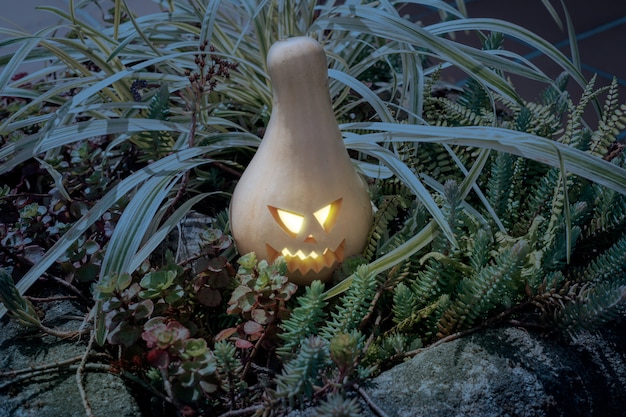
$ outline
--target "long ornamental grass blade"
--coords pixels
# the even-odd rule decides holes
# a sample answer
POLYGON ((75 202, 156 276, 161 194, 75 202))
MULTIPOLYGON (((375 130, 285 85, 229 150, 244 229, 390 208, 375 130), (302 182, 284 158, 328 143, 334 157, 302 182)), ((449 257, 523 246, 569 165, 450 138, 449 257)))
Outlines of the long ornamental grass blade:
MULTIPOLYGON (((99 275, 100 279, 115 274, 130 273, 134 271, 131 266, 138 250, 145 238, 146 233, 151 227, 157 212, 171 189, 184 173, 179 171, 176 175, 154 176, 143 183, 133 196, 116 225, 107 247, 99 275)), ((107 330, 102 315, 102 302, 98 301, 91 313, 95 318, 95 328, 96 340, 99 344, 103 344, 106 337, 107 330)))
POLYGON ((465 1, 463 0, 457 0, 457 4, 458 10, 453 7, 447 2, 439 0, 405 0, 401 3, 423 5, 441 11, 449 15, 459 19, 464 18, 467 16, 464 5, 462 7, 458 7, 465 1))
POLYGON ((580 71, 581 69, 581 65, 580 56, 578 48, 578 43, 575 31, 572 20, 568 11, 563 1, 561 0, 561 3, 566 20, 568 37, 569 41, 570 51, 572 57, 572 61, 576 68, 580 71))
MULTIPOLYGON (((161 63, 165 61, 171 60, 186 56, 193 56, 195 51, 172 53, 167 55, 154 58, 148 60, 134 65, 125 70, 120 71, 116 71, 110 76, 81 91, 72 98, 72 105, 76 106, 83 103, 103 89, 127 77, 131 77, 134 73, 147 67, 161 63)), ((102 61, 104 66, 105 62, 106 61, 102 61)))
POLYGON ((163 176, 159 175, 152 177, 143 183, 133 196, 120 217, 110 238, 102 264, 100 278, 105 277, 114 273, 120 274, 126 272, 131 273, 129 266, 145 237, 146 232, 150 227, 155 216, 163 201, 182 174, 180 172, 173 176, 167 175, 163 176))
POLYGON ((563 31, 563 24, 556 10, 551 3, 550 0, 541 0, 544 6, 547 10, 561 31, 562 29, 563 31))
POLYGON ((218 11, 222 2, 219 0, 215 0, 208 2, 204 15, 201 27, 200 38, 200 43, 206 42, 210 42, 212 37, 216 19, 219 13, 218 11))
POLYGON ((586 86, 587 82, 584 76, 576 65, 556 47, 545 39, 525 28, 510 22, 497 19, 487 18, 469 18, 465 19, 439 23, 428 27, 433 33, 440 35, 452 32, 474 31, 479 30, 498 32, 513 37, 526 43, 548 57, 560 66, 571 75, 574 80, 582 87, 586 86))
POLYGON ((60 28, 58 25, 41 30, 31 37, 24 37, 20 42, 20 47, 12 55, 12 57, 0 74, 0 95, 4 95, 4 91, 7 85, 11 80, 11 78, 24 62, 34 48, 39 44, 40 40, 46 38, 48 34, 60 28))
POLYGON ((328 72, 329 77, 333 78, 350 88, 362 96, 372 107, 376 112, 377 115, 383 120, 387 122, 393 122, 394 119, 391 113, 385 104, 374 92, 360 81, 352 77, 344 72, 331 69, 329 69, 328 72))
POLYGON ((418 25, 400 17, 392 15, 381 10, 366 6, 339 6, 332 11, 346 15, 337 17, 333 15, 317 19, 315 27, 352 32, 353 31, 371 34, 387 39, 415 45, 433 51, 436 55, 460 68, 483 84, 491 88, 498 93, 514 102, 522 103, 521 98, 508 82, 490 69, 483 63, 476 60, 456 47, 455 43, 447 39, 437 36, 418 25))
POLYGON ((473 189, 479 199, 498 227, 500 231, 505 232, 506 229, 481 189, 477 184, 479 175, 481 174, 484 167, 488 161, 490 153, 488 149, 482 149, 473 164, 470 172, 468 172, 460 159, 447 144, 443 144, 444 147, 448 152, 453 160, 465 176, 468 181, 464 181, 464 184, 461 190, 462 199, 465 199, 470 190, 473 189))
POLYGON ((441 143, 497 150, 526 158, 558 168, 561 166, 561 158, 567 171, 616 191, 622 194, 626 194, 626 169, 617 166, 609 162, 567 145, 527 133, 500 128, 476 126, 466 127, 447 127, 367 122, 363 123, 348 123, 341 126, 342 130, 369 130, 383 132, 369 135, 350 135, 344 141, 348 147, 364 146, 384 141, 393 142, 401 142, 412 141, 418 142, 441 143))
POLYGON ((572 229, 571 214, 569 196, 567 182, 567 173, 565 165, 564 167, 564 162, 558 149, 556 151, 559 158, 563 191, 564 205, 565 228, 566 236, 566 260, 569 265, 571 258, 572 244, 573 246, 572 237, 572 229))
POLYGON ((217 191, 200 194, 186 201, 170 215, 160 228, 155 233, 151 234, 147 241, 142 246, 140 250, 136 253, 131 262, 128 269, 132 271, 137 269, 145 259, 147 259, 158 246, 169 234, 173 229, 188 213, 193 206, 200 201, 212 195, 220 194, 223 192, 217 191))

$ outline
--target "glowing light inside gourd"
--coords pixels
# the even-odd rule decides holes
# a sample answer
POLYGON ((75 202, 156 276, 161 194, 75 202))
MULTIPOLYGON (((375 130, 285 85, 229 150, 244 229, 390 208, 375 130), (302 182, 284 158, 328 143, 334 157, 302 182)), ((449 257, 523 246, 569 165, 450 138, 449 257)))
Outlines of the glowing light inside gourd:
POLYGON ((282 255, 286 257, 297 257, 301 259, 302 260, 304 260, 308 258, 312 259, 316 259, 319 255, 314 251, 310 252, 307 256, 302 250, 298 250, 295 254, 290 254, 292 253, 286 248, 282 250, 282 255))
POLYGON ((286 228, 291 232, 295 234, 298 234, 302 228, 304 217, 296 214, 279 209, 276 210, 276 211, 280 219, 286 228))
POLYGON ((314 213, 315 217, 322 227, 325 227, 325 224, 329 217, 331 210, 332 205, 330 204, 329 204, 314 213))

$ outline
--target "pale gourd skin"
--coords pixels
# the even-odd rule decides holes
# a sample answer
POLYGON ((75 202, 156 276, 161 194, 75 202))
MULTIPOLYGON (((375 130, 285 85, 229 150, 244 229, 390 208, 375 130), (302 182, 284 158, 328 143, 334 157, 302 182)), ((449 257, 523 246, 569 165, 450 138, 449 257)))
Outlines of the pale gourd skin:
POLYGON ((240 254, 255 252, 258 258, 272 261, 286 247, 292 255, 300 250, 303 257, 314 251, 319 256, 315 259, 285 256, 289 267, 288 278, 299 285, 308 285, 314 280, 329 280, 335 267, 346 257, 358 254, 363 250, 372 221, 371 203, 364 183, 355 170, 346 150, 334 116, 328 90, 327 60, 323 49, 313 38, 299 37, 277 42, 270 49, 267 60, 274 95, 272 112, 265 135, 254 157, 239 181, 233 194, 230 210, 231 229, 240 254), (303 216, 301 228, 298 233, 292 233, 277 223, 276 208, 303 216), (332 208, 333 221, 322 226, 313 213, 333 202, 341 206, 332 208))

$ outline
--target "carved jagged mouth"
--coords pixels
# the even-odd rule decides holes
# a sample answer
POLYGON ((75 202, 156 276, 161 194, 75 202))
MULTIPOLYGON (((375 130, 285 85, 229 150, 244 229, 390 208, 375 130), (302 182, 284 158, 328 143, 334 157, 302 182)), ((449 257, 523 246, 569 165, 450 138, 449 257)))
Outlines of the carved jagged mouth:
POLYGON ((314 251, 306 252, 302 250, 297 250, 294 254, 286 248, 279 252, 268 244, 266 245, 269 261, 272 262, 279 256, 283 256, 287 264, 288 271, 291 272, 299 271, 303 276, 311 271, 318 273, 323 269, 333 267, 335 264, 343 261, 344 256, 345 238, 334 251, 327 248, 321 253, 314 251))

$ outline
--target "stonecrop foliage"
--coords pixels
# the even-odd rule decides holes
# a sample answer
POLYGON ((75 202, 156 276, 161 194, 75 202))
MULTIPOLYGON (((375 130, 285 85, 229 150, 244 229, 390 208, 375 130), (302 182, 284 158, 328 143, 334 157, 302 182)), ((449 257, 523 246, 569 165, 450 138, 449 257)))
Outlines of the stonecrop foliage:
POLYGON ((84 13, 85 2, 70 1, 69 11, 42 5, 61 22, 32 35, 0 27, 6 38, 0 42, 0 246, 0 316, 7 312, 28 327, 61 337, 69 336, 44 326, 37 308, 24 296, 37 280, 64 285, 90 314, 89 323, 71 336, 87 331, 113 362, 175 413, 279 415, 292 407, 315 405, 319 415, 360 415, 353 393, 377 371, 437 341, 486 325, 513 324, 573 335, 622 317, 626 308, 626 159, 620 138, 626 124, 626 107, 617 95, 617 83, 600 87, 553 45, 521 27, 497 19, 467 18, 463 1, 340 1, 160 1, 163 12, 135 17, 131 1, 115 0, 111 9, 112 21, 98 28, 84 13), (228 233, 228 196, 259 143, 271 111, 272 99, 265 63, 267 51, 277 39, 302 35, 314 36, 327 50, 331 96, 348 151, 369 184, 376 217, 364 252, 338 267, 332 284, 298 288, 286 279, 283 259, 270 264, 255 254, 238 254, 228 233), (509 38, 525 42, 564 70, 554 81, 522 57, 506 49, 509 38), (533 102, 521 97, 509 80, 510 74, 545 83, 544 95, 533 102), (465 86, 451 87, 442 82, 449 67, 467 74, 465 86), (479 38, 483 48, 469 47, 452 35, 458 32, 479 38), (404 16, 431 12, 435 22, 425 25, 404 16), (208 214, 194 228, 188 228, 197 212, 208 214), (582 90, 581 98, 573 101, 566 86, 582 90), (583 119, 588 110, 596 113, 597 123, 583 119), (36 68, 22 73, 24 63, 36 68))

